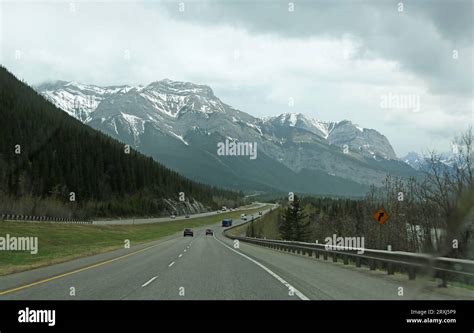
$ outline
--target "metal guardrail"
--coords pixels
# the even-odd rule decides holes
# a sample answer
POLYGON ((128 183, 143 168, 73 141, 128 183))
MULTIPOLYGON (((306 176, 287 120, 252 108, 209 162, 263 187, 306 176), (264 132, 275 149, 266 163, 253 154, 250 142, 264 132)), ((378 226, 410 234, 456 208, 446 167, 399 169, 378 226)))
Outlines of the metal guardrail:
POLYGON ((15 221, 38 222, 52 222, 65 223, 86 224, 92 224, 92 221, 87 221, 75 219, 44 216, 21 215, 17 214, 0 214, 0 220, 9 221, 15 221))
POLYGON ((286 252, 310 256, 318 259, 321 257, 326 261, 330 256, 333 262, 338 262, 341 258, 345 266, 351 262, 355 263, 356 267, 368 266, 370 270, 375 270, 378 268, 385 269, 389 275, 399 272, 406 272, 410 280, 414 280, 417 274, 421 273, 441 279, 441 286, 446 287, 448 281, 457 281, 468 284, 474 285, 474 260, 469 260, 441 257, 437 257, 426 254, 412 253, 407 252, 364 249, 364 254, 358 253, 361 249, 344 249, 333 245, 331 249, 326 249, 326 245, 323 244, 274 240, 235 236, 225 234, 228 238, 246 242, 286 252))

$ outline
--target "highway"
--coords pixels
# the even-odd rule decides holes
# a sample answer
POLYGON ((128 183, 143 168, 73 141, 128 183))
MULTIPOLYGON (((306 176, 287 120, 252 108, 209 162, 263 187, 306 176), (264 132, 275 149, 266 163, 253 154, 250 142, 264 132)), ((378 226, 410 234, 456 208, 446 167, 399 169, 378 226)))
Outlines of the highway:
POLYGON ((205 227, 195 229, 195 237, 184 237, 181 233, 149 243, 41 268, 0 277, 0 300, 189 300, 322 300, 433 299, 474 299, 474 291, 452 287, 441 289, 434 287, 422 279, 411 281, 404 275, 389 276, 382 272, 372 271, 277 251, 241 242, 235 249, 233 241, 225 237, 221 226, 213 224, 214 236, 205 236, 205 227), (399 296, 399 286, 404 288, 404 296, 399 296))
MULTIPOLYGON (((216 215, 217 213, 215 210, 210 212, 198 213, 189 215, 189 219, 181 215, 174 218, 169 217, 149 218, 124 219, 116 220, 94 220, 92 223, 96 225, 121 225, 142 224, 161 223, 165 222, 169 222, 181 220, 187 220, 209 216, 216 215)), ((236 208, 235 207, 234 211, 238 211, 250 209, 257 209, 265 206, 265 203, 258 203, 248 206, 236 208)), ((224 212, 219 211, 220 214, 224 212)))

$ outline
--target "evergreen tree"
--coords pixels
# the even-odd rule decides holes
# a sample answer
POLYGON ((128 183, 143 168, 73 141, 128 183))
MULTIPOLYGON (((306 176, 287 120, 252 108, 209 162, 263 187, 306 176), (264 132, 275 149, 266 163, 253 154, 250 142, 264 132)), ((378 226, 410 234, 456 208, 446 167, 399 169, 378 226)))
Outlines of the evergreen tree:
POLYGON ((298 196, 295 195, 293 200, 288 206, 285 212, 284 218, 282 220, 279 227, 280 234, 283 239, 288 240, 301 241, 305 241, 309 239, 310 233, 310 221, 306 218, 309 217, 305 214, 298 196))
POLYGON ((285 211, 283 217, 281 213, 279 216, 279 231, 280 235, 283 240, 292 240, 293 238, 293 227, 292 216, 290 212, 290 207, 288 207, 285 211))
POLYGON ((255 228, 254 223, 255 222, 251 221, 248 226, 247 229, 246 236, 249 237, 255 237, 255 228))
MULTIPOLYGON (((0 66, 0 118, 2 122, 0 129, 0 196, 0 202, 10 197, 18 202, 30 196, 40 198, 54 207, 56 204, 67 208, 60 211, 87 211, 90 216, 160 215, 165 212, 166 205, 165 200, 170 199, 177 201, 179 192, 184 192, 188 200, 196 200, 215 210, 220 205, 213 198, 221 198, 236 206, 242 203, 243 194, 219 189, 194 182, 181 176, 150 158, 133 150, 129 154, 124 153, 124 144, 117 141, 83 124, 57 108, 32 89, 9 73, 4 67, 0 66), (73 205, 69 200, 69 192, 74 192, 77 202, 73 205)), ((26 208, 5 207, 1 213, 9 213, 30 215, 31 211, 26 208)))

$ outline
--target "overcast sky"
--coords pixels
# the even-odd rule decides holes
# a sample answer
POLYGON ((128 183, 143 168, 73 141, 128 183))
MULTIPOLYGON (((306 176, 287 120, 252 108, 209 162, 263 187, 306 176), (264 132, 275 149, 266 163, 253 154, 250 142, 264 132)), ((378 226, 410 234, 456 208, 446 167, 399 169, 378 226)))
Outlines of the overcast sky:
POLYGON ((71 80, 98 85, 145 84, 165 78, 209 85, 223 102, 255 116, 275 115, 286 112, 297 112, 326 121, 350 120, 363 127, 374 128, 387 136, 399 157, 410 151, 426 152, 430 149, 449 151, 451 139, 474 121, 473 102, 473 10, 471 0, 429 1, 400 1, 379 0, 367 1, 232 1, 122 1, 118 3, 69 1, 1 1, 1 64, 31 85, 50 80, 71 80), (409 97, 410 104, 402 105, 396 103, 409 97))

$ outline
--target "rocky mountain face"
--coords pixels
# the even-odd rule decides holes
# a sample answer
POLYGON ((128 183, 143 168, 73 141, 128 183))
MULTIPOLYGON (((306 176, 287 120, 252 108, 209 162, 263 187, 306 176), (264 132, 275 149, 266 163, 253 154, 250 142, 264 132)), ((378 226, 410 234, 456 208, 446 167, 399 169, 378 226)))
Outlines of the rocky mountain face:
POLYGON ((418 170, 422 169, 426 162, 426 158, 422 156, 422 155, 415 152, 410 152, 408 153, 400 159, 415 169, 418 170))
MULTIPOLYGON (((424 155, 416 152, 410 152, 400 159, 409 165, 414 169, 420 171, 430 171, 432 164, 429 154, 424 155)), ((462 165, 463 161, 462 158, 451 151, 452 152, 448 152, 436 153, 437 157, 434 162, 449 168, 453 168, 455 164, 462 165)))
POLYGON ((324 122, 299 114, 289 113, 263 119, 257 118, 223 103, 208 86, 165 79, 145 86, 119 86, 101 87, 61 81, 39 85, 35 88, 49 100, 72 116, 97 129, 134 147, 187 177, 209 184, 242 190, 289 191, 317 194, 344 195, 359 195, 364 193, 370 184, 378 185, 387 174, 410 176, 417 174, 415 170, 397 158, 387 138, 375 130, 362 128, 347 120, 336 122, 324 122), (251 159, 246 153, 236 156, 219 154, 217 147, 225 142, 227 146, 251 143, 257 146, 257 158, 251 159))

